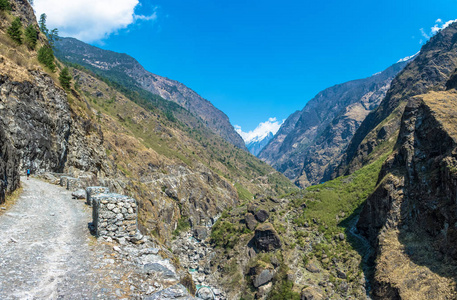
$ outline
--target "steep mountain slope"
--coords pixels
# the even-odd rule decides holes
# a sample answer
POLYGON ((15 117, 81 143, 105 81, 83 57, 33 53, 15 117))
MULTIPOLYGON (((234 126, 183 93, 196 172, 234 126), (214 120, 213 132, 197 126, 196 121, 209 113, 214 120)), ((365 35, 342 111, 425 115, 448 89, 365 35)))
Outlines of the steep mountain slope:
MULTIPOLYGON (((219 269, 229 272, 231 280, 225 280, 221 273, 219 278, 224 285, 244 287, 235 295, 248 299, 286 295, 288 299, 365 298, 365 291, 374 299, 455 299, 457 292, 457 255, 455 249, 457 238, 456 224, 457 166, 457 24, 453 24, 432 38, 422 49, 418 56, 396 76, 380 105, 362 123, 352 139, 341 164, 333 175, 339 172, 347 175, 277 199, 256 199, 249 205, 240 206, 222 215, 213 228, 212 239, 217 248, 219 269)), ((290 130, 290 122, 276 135, 285 140, 290 130)))
POLYGON ((338 166, 345 149, 355 132, 369 112, 376 108, 384 97, 390 86, 391 81, 408 62, 399 62, 380 73, 367 78, 336 85, 321 92, 314 98, 310 100, 302 111, 294 113, 288 118, 274 138, 260 153, 259 157, 293 180, 300 186, 304 187, 330 179, 334 169, 338 166))
MULTIPOLYGON (((210 225, 224 209, 250 199, 257 193, 273 195, 290 191, 293 187, 285 177, 247 152, 232 145, 210 130, 201 119, 175 103, 154 95, 126 89, 81 67, 72 70, 75 88, 67 92, 61 88, 57 75, 39 64, 36 50, 30 50, 24 45, 18 45, 7 36, 6 31, 14 17, 9 13, 2 13, 0 32, 0 122, 3 136, 1 145, 3 178, 2 193, 13 190, 18 183, 17 172, 30 168, 32 173, 53 172, 64 172, 76 177, 81 176, 94 184, 107 185, 114 191, 134 196, 140 204, 140 220, 144 232, 152 234, 164 242, 169 242, 175 230, 204 225, 210 225)), ((22 17, 23 25, 27 26, 29 21, 38 29, 31 6, 26 1, 13 1, 12 13, 22 17)), ((37 50, 47 42, 41 33, 37 50)))
POLYGON ((392 82, 392 86, 386 95, 386 99, 381 103, 378 109, 368 115, 359 128, 348 146, 347 152, 340 166, 334 176, 338 176, 342 174, 349 173, 358 168, 368 161, 371 153, 381 144, 387 139, 394 135, 399 128, 401 116, 408 99, 416 95, 423 94, 431 90, 440 90, 445 88, 450 75, 454 70, 453 54, 447 51, 452 45, 452 29, 449 29, 436 36, 428 43, 423 46, 420 53, 411 64, 406 67, 392 82))
POLYGON ((82 114, 89 114, 101 127, 104 138, 103 144, 109 159, 114 163, 119 171, 127 177, 129 182, 136 182, 129 190, 136 193, 138 198, 144 200, 141 204, 143 214, 141 220, 147 229, 167 240, 176 228, 178 220, 183 224, 193 226, 211 224, 214 220, 225 208, 235 205, 241 200, 249 200, 255 193, 282 193, 293 188, 287 179, 270 167, 245 151, 233 146, 208 129, 196 118, 184 109, 176 105, 173 111, 174 115, 187 114, 188 122, 195 125, 190 127, 168 118, 165 113, 159 110, 154 105, 155 110, 148 109, 149 102, 136 102, 144 104, 138 105, 102 81, 83 71, 74 70, 75 80, 81 96, 80 100, 73 102, 74 109, 82 114))
POLYGON ((105 50, 91 46, 73 38, 61 38, 56 44, 56 56, 63 61, 79 64, 131 90, 136 88, 140 88, 166 99, 174 102, 185 108, 195 115, 201 118, 206 126, 231 143, 242 149, 246 149, 242 138, 237 134, 226 115, 196 93, 181 83, 164 77, 153 74, 147 71, 133 58, 127 55, 105 50))
POLYGON ((246 144, 247 149, 248 147, 249 152, 256 156, 260 153, 263 148, 267 145, 274 136, 272 132, 270 132, 264 137, 260 137, 251 141, 247 143, 246 144))
POLYGON ((378 178, 377 187, 362 210, 357 227, 369 240, 376 251, 374 256, 373 295, 375 299, 454 299, 456 292, 457 262, 454 244, 457 238, 456 230, 455 203, 457 181, 456 138, 456 108, 455 73, 457 66, 457 24, 454 23, 434 36, 422 49, 418 57, 405 68, 392 83, 391 89, 377 110, 370 114, 357 131, 348 149, 346 158, 339 169, 339 173, 349 173, 379 157, 387 146, 394 151, 384 163, 378 178))

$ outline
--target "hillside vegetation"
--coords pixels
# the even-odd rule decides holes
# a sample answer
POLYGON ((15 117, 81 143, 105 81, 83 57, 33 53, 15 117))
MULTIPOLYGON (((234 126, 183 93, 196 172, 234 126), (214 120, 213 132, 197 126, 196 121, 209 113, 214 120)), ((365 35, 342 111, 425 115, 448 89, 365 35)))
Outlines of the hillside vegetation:
MULTIPOLYGON (((355 227, 361 208, 367 198, 375 189, 378 176, 388 153, 384 153, 378 160, 350 175, 285 195, 275 201, 263 198, 258 198, 248 204, 228 209, 215 224, 211 236, 211 241, 218 251, 216 270, 225 270, 217 274, 228 290, 236 286, 243 286, 242 290, 236 294, 237 288, 232 294, 232 298, 253 299, 263 292, 253 286, 255 277, 264 270, 273 270, 275 275, 269 288, 270 293, 267 299, 292 299, 310 291, 319 294, 323 298, 346 298, 351 296, 357 299, 365 297, 367 287, 365 278, 370 276, 370 270, 365 267, 371 249, 367 241, 356 233, 355 227), (269 213, 269 218, 265 221, 273 225, 283 243, 281 249, 271 252, 257 251, 254 245, 256 227, 249 230, 246 215, 263 209, 269 213)), ((263 225, 259 221, 257 228, 263 225)))
MULTIPOLYGON (((140 222, 145 232, 155 235, 164 242, 169 241, 179 224, 197 225, 210 224, 226 208, 251 199, 257 193, 273 195, 290 191, 294 188, 287 178, 245 151, 231 144, 213 132, 201 119, 179 105, 142 89, 134 88, 130 89, 76 65, 69 65, 69 74, 65 74, 65 65, 57 60, 39 61, 39 50, 48 47, 48 42, 33 17, 18 12, 25 10, 32 14, 30 5, 13 2, 11 13, 4 11, 0 29, 0 54, 2 58, 2 73, 7 79, 26 85, 37 86, 37 76, 46 80, 46 84, 57 88, 56 95, 49 93, 43 96, 43 106, 51 105, 46 97, 60 97, 66 94, 67 103, 53 105, 46 113, 52 115, 56 108, 66 116, 54 121, 55 115, 46 119, 39 119, 40 107, 35 109, 36 119, 29 124, 52 121, 51 127, 42 133, 45 139, 54 139, 45 135, 57 130, 64 140, 55 142, 60 146, 52 146, 57 152, 62 145, 67 150, 60 154, 59 162, 49 162, 50 157, 43 156, 43 161, 35 162, 26 148, 19 151, 19 166, 35 165, 33 172, 53 171, 70 173, 74 176, 83 175, 95 176, 98 183, 108 185, 115 191, 135 196, 140 204, 140 222), (31 23, 39 35, 36 47, 32 49, 27 45, 18 43, 6 33, 17 17, 22 18, 22 35, 31 23), (64 128, 58 122, 66 122, 64 128), (25 5, 20 10, 18 5, 25 5), (50 67, 51 62, 56 69, 50 67)), ((44 140, 36 140, 37 152, 43 154, 38 148, 48 147, 44 140)), ((21 137, 25 146, 35 135, 21 137)), ((8 97, 7 105, 15 105, 8 97)), ((19 126, 25 125, 17 119, 19 126)))
POLYGON ((245 151, 230 144, 205 127, 198 118, 176 104, 155 96, 128 91, 124 93, 108 80, 103 81, 93 76, 86 70, 80 68, 73 71, 77 97, 71 102, 74 111, 102 128, 107 157, 114 163, 120 174, 135 186, 130 189, 140 199, 144 199, 143 206, 145 214, 141 217, 143 224, 153 232, 159 227, 159 234, 168 238, 181 217, 195 225, 205 222, 209 222, 225 208, 238 203, 239 199, 249 200, 253 194, 261 193, 274 195, 294 189, 293 185, 283 176, 245 151), (149 197, 160 198, 167 203, 173 213, 163 214, 155 210, 154 200, 149 197), (163 223, 156 221, 165 217, 170 219, 165 219, 163 223))

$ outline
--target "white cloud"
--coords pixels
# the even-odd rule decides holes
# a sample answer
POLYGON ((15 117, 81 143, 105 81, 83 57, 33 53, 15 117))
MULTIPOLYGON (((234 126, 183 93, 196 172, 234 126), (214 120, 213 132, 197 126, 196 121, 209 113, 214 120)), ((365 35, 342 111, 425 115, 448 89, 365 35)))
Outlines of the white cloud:
MULTIPOLYGON (((457 19, 455 20, 450 20, 446 22, 443 23, 442 19, 438 18, 435 22, 435 24, 434 26, 430 28, 430 32, 428 34, 422 27, 420 30, 421 34, 426 40, 430 39, 433 35, 437 34, 440 30, 444 29, 450 25, 451 24, 457 21, 457 19)), ((423 42, 422 38, 420 41, 420 44, 424 43, 423 42)))
POLYGON ((243 132, 240 126, 236 125, 234 126, 235 130, 239 133, 245 142, 248 143, 254 141, 259 141, 266 137, 269 133, 276 134, 280 127, 284 121, 280 122, 275 118, 269 118, 269 120, 265 122, 261 122, 257 127, 257 128, 252 131, 247 132, 243 132))
POLYGON ((444 23, 444 25, 440 18, 437 21, 436 19, 436 23, 431 29, 431 33, 434 34, 435 34, 441 30, 446 28, 447 27, 451 24, 457 21, 457 19, 455 20, 450 20, 444 23))
POLYGON ((155 10, 150 16, 138 15, 135 14, 135 8, 141 5, 138 0, 74 0, 70 1, 56 0, 34 0, 34 7, 38 17, 45 12, 47 16, 47 28, 59 28, 59 36, 70 36, 88 42, 99 41, 139 20, 144 21, 157 20, 157 14, 155 10))
POLYGON ((423 28, 420 28, 421 33, 424 38, 429 39, 430 38, 429 34, 426 33, 423 28))

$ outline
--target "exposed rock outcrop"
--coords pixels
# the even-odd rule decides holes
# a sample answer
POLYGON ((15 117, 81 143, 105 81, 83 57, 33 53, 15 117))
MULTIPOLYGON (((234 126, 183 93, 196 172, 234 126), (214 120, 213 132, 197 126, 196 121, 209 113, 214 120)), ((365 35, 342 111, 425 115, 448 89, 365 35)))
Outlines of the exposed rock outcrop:
POLYGON ((48 76, 33 70, 30 74, 30 81, 19 82, 11 80, 7 75, 0 76, 0 99, 2 106, 0 117, 1 126, 5 129, 6 139, 10 140, 20 156, 20 165, 22 169, 31 169, 32 173, 38 170, 62 172, 67 159, 68 149, 68 139, 70 132, 71 116, 65 93, 57 88, 48 76), (50 135, 54 139, 49 139, 50 135))
POLYGON ((447 108, 443 108, 444 103, 455 103, 457 99, 455 94, 432 92, 426 95, 413 98, 405 108, 396 149, 394 153, 385 163, 380 178, 382 180, 376 191, 369 197, 357 225, 359 230, 369 238, 372 244, 377 250, 377 264, 375 276, 374 293, 377 299, 409 298, 404 295, 420 295, 425 291, 434 298, 441 298, 445 295, 453 292, 453 284, 444 288, 442 284, 451 273, 446 273, 442 264, 445 259, 448 266, 456 267, 457 252, 453 246, 457 238, 457 232, 451 224, 456 224, 457 218, 454 213, 457 181, 457 160, 455 156, 457 149, 455 129, 446 130, 448 126, 457 124, 455 117, 455 104, 447 108), (420 265, 433 266, 434 272, 427 272, 417 278, 413 270, 421 271, 420 265), (401 265, 402 272, 401 276, 390 261, 396 261, 395 266, 401 265))
POLYGON ((274 273, 273 271, 269 269, 264 269, 266 270, 262 270, 258 275, 253 278, 253 286, 257 288, 269 282, 273 279, 274 273))
POLYGON ((268 223, 264 223, 256 227, 254 241, 257 249, 261 251, 265 251, 269 252, 282 247, 282 244, 278 234, 272 224, 268 223))
POLYGON ((19 157, 15 148, 10 145, 8 140, 5 135, 3 128, 0 127, 0 188, 0 204, 4 204, 6 194, 12 192, 18 188, 20 183, 20 179, 18 170, 19 164, 19 157))

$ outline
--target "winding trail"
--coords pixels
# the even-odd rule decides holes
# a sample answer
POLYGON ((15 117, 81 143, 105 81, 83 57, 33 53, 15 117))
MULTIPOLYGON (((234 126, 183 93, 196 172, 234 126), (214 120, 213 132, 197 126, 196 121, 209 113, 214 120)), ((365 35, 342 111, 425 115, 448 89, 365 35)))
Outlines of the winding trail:
POLYGON ((81 201, 72 200, 71 192, 59 187, 34 179, 27 180, 21 179, 24 190, 17 202, 11 209, 0 217, 0 299, 55 299, 65 297, 79 299, 90 297, 90 287, 87 282, 87 274, 91 271, 93 263, 93 256, 89 248, 90 236, 87 224, 91 221, 87 209, 81 201))
POLYGON ((70 192, 60 187, 35 179, 26 180, 22 177, 23 193, 11 209, 0 216, 0 299, 110 299, 131 298, 135 294, 135 289, 130 278, 134 268, 123 261, 113 251, 113 244, 97 242, 88 229, 88 224, 91 220, 90 208, 84 205, 83 201, 73 200, 70 192))

